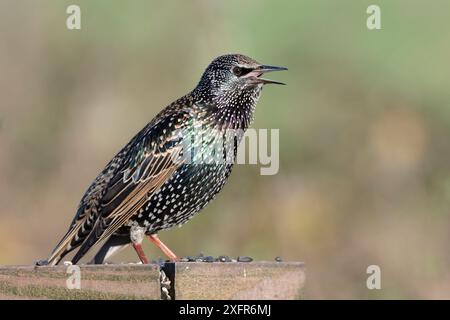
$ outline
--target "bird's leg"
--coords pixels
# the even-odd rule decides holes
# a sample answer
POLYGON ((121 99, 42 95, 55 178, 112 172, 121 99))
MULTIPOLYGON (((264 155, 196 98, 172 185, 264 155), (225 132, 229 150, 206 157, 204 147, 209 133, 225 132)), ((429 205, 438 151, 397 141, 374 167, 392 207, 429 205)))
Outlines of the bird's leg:
POLYGON ((145 235, 145 229, 136 225, 132 225, 130 232, 130 237, 132 244, 132 245, 136 252, 140 260, 143 264, 148 264, 148 260, 143 249, 141 244, 145 235))
POLYGON ((144 264, 148 264, 148 260, 146 256, 145 257, 145 252, 144 252, 141 244, 134 243, 132 244, 139 258, 143 265, 144 264))
POLYGON ((177 256, 161 241, 157 235, 158 234, 150 234, 152 235, 148 235, 148 239, 159 248, 160 248, 165 255, 172 261, 174 262, 178 260, 177 256))

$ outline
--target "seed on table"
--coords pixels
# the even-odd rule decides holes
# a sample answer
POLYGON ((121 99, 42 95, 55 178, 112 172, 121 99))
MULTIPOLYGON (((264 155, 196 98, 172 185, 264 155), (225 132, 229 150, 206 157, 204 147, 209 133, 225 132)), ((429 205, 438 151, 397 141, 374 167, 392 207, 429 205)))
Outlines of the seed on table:
POLYGON ((219 256, 218 259, 220 262, 231 262, 232 260, 227 256, 219 256))
POLYGON ((253 258, 252 258, 248 256, 238 256, 237 259, 238 262, 249 262, 253 261, 253 258))

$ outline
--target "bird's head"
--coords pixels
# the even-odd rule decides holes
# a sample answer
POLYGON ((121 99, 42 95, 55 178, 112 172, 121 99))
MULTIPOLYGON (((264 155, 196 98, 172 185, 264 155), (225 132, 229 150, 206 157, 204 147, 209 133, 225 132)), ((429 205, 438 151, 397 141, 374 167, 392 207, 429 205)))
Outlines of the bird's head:
POLYGON ((235 94, 244 93, 259 92, 262 86, 266 84, 279 84, 283 85, 285 83, 262 78, 262 75, 268 72, 286 70, 288 68, 265 65, 258 62, 253 59, 241 54, 227 54, 214 59, 206 69, 202 76, 197 88, 212 95, 217 96, 233 93, 235 94))

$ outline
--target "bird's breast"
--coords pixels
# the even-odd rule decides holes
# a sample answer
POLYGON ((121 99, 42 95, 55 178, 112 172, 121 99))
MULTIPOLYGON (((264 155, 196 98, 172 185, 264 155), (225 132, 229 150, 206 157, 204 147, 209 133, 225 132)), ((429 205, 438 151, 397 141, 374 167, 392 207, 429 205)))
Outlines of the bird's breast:
POLYGON ((211 201, 223 187, 231 172, 232 164, 183 164, 173 175, 148 201, 138 214, 135 220, 141 225, 147 228, 147 233, 154 233, 160 230, 183 224, 191 218, 211 201))

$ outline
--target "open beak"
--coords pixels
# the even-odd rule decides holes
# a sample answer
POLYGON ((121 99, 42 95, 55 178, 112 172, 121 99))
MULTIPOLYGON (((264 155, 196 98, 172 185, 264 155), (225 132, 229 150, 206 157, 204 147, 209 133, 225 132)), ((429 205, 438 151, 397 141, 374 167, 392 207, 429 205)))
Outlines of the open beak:
POLYGON ((272 66, 266 65, 261 65, 246 75, 249 79, 249 82, 255 84, 274 84, 285 85, 285 83, 280 82, 268 79, 261 78, 262 75, 269 72, 288 70, 287 68, 283 67, 272 66))

